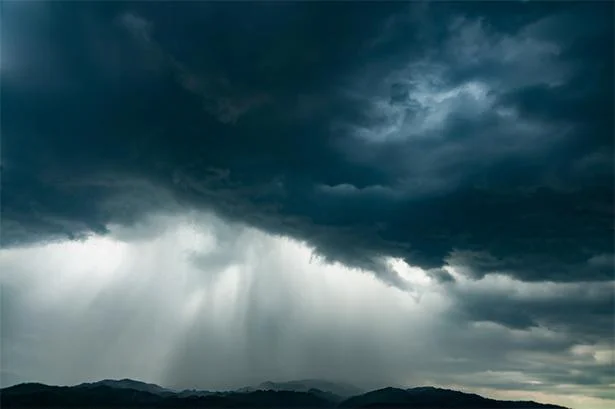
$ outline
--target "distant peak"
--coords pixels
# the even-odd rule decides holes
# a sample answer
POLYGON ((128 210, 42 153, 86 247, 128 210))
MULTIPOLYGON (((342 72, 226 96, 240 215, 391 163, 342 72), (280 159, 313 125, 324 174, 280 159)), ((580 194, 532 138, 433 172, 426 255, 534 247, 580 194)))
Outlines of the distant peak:
POLYGON ((126 378, 121 379, 105 379, 89 383, 83 383, 76 386, 81 387, 92 387, 103 386, 120 389, 133 389, 153 393, 157 393, 172 392, 171 390, 152 383, 147 383, 142 381, 126 378))
POLYGON ((266 381, 261 383, 256 387, 243 388, 243 390, 256 389, 265 390, 286 391, 303 392, 307 393, 311 390, 317 390, 343 397, 348 397, 363 393, 364 391, 352 385, 346 383, 320 379, 298 379, 300 380, 280 381, 282 382, 266 381))

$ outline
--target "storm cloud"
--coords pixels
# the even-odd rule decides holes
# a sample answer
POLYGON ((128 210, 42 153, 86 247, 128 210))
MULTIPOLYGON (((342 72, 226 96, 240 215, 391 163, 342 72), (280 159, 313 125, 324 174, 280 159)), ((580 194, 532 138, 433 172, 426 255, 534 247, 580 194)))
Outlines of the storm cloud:
MULTIPOLYGON (((274 378, 329 377, 370 387, 419 383, 567 395, 611 400, 607 387, 612 384, 614 236, 613 89, 613 2, 238 2, 12 2, 3 3, 0 62, 2 154, 1 236, 2 300, 3 379, 70 383, 105 376, 145 378, 172 386, 228 388, 274 378), (74 343, 64 343, 66 333, 78 333, 74 343), (226 370, 213 373, 205 369, 223 365, 226 370), (91 249, 110 252, 109 261, 91 249), (93 357, 108 355, 107 364, 93 357)), ((586 401, 565 402, 584 408, 586 401)))
POLYGON ((552 5, 521 3, 507 6, 520 18, 507 23, 488 5, 482 13, 444 4, 216 4, 114 4, 8 4, 3 31, 8 63, 3 78, 3 246, 103 232, 109 222, 129 223, 164 204, 151 197, 119 203, 113 199, 134 187, 126 180, 154 184, 189 207, 212 209, 227 217, 273 232, 307 240, 327 257, 355 266, 376 266, 379 256, 394 256, 428 268, 438 267, 454 255, 482 253, 484 257, 459 257, 476 275, 495 270, 531 280, 610 279, 612 262, 600 267, 588 262, 595 256, 612 253, 612 119, 612 38, 611 3, 552 5), (49 54, 44 64, 36 64, 41 52, 49 54), (12 49, 18 62, 11 68, 12 49))

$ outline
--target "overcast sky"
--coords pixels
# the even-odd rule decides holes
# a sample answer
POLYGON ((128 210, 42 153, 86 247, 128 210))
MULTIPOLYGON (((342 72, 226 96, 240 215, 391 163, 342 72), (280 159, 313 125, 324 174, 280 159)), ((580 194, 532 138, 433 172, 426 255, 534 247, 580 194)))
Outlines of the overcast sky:
POLYGON ((229 389, 270 380, 317 378, 344 381, 363 387, 437 385, 508 399, 531 399, 585 409, 611 407, 615 402, 613 187, 613 2, 296 2, 292 3, 148 2, 8 2, 3 3, 0 70, 2 113, 1 385, 30 381, 59 384, 128 377, 178 388, 229 389))

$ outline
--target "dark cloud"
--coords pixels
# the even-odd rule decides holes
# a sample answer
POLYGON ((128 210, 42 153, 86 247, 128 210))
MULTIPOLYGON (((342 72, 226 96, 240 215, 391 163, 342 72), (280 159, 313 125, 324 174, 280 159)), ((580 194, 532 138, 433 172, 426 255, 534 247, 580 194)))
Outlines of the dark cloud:
POLYGON ((499 324, 509 328, 526 330, 535 327, 545 328, 554 332, 570 334, 576 342, 590 344, 602 342, 609 339, 612 334, 612 317, 615 304, 613 283, 594 282, 586 283, 529 283, 515 282, 502 276, 486 276, 473 287, 462 284, 448 286, 458 305, 455 313, 460 319, 475 322, 490 322, 499 324))
POLYGON ((109 223, 135 224, 149 211, 176 206, 213 209, 223 217, 308 241, 328 258, 387 272, 379 260, 382 255, 404 258, 411 264, 438 269, 447 259, 475 277, 496 270, 530 280, 606 280, 612 278, 612 264, 590 263, 593 258, 613 252, 612 91, 612 15, 612 3, 566 4, 507 4, 506 17, 492 5, 373 3, 226 4, 216 3, 121 3, 104 4, 12 3, 4 8, 3 57, 15 63, 2 72, 3 193, 2 198, 2 242, 8 246, 106 231, 109 223), (31 21, 27 32, 18 22, 31 21))

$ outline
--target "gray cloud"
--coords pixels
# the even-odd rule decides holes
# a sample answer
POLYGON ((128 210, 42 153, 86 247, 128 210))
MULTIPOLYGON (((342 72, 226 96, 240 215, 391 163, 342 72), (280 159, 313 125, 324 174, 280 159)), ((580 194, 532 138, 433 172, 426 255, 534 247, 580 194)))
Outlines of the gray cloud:
POLYGON ((460 286, 453 289, 452 293, 458 300, 460 307, 458 312, 473 321, 485 321, 494 322, 514 329, 525 329, 533 327, 542 327, 558 331, 572 331, 578 340, 590 343, 608 339, 612 332, 612 316, 615 306, 613 282, 557 283, 550 282, 534 283, 525 283, 515 282, 503 276, 494 276, 490 275, 477 282, 471 287, 460 286))

